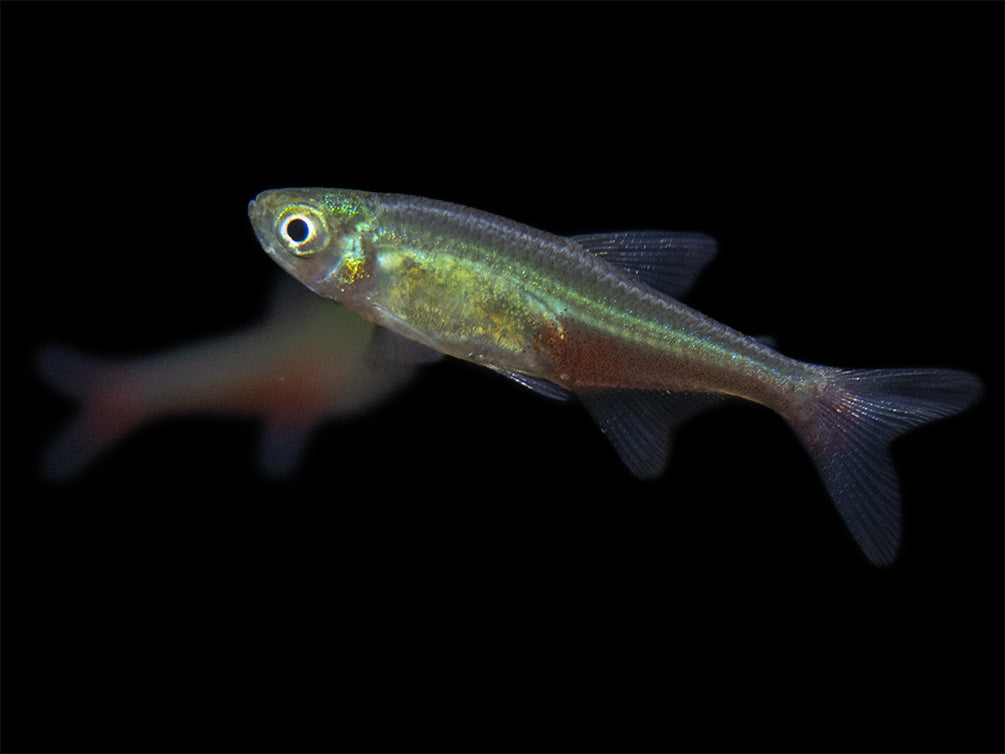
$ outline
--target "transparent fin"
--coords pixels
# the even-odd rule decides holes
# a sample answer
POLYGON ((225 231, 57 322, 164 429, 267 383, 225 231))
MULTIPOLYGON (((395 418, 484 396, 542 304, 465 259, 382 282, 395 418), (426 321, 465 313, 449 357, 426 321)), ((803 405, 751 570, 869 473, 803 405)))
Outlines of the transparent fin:
POLYGON ((267 320, 276 320, 283 321, 294 318, 299 315, 302 309, 310 305, 313 299, 320 298, 289 275, 278 275, 268 293, 267 320))
POLYGON ((837 508, 857 542, 870 560, 877 565, 888 565, 895 559, 901 538, 900 496, 899 487, 888 448, 890 441, 917 426, 961 412, 978 399, 981 393, 981 382, 975 375, 961 371, 932 369, 842 370, 834 369, 830 375, 832 382, 819 397, 809 418, 794 425, 804 445, 810 453, 837 508))
POLYGON ((398 334, 384 327, 379 326, 374 328, 364 356, 366 366, 379 371, 393 370, 396 365, 410 365, 417 366, 432 363, 443 359, 443 354, 421 343, 398 334))
POLYGON ((44 477, 55 482, 67 481, 79 475, 103 453, 131 430, 145 418, 145 414, 129 401, 129 391, 119 369, 114 364, 82 354, 66 347, 49 345, 39 350, 36 357, 36 363, 39 374, 51 387, 81 403, 80 409, 64 429, 60 431, 43 452, 40 469, 44 477))
POLYGON ((679 425, 699 412, 720 403, 720 396, 704 393, 666 392, 602 389, 577 392, 586 408, 610 441, 621 459, 633 474, 644 479, 654 479, 661 475, 668 459, 672 434, 679 425))
POLYGON ((499 373, 539 394, 552 399, 561 400, 568 400, 572 394, 567 390, 549 381, 531 376, 518 372, 508 371, 491 367, 499 373))
POLYGON ((266 475, 275 479, 286 478, 295 473, 299 467, 305 450, 314 428, 313 424, 270 420, 265 426, 259 451, 259 460, 261 468, 266 475))
POLYGON ((684 296, 694 284, 705 265, 715 257, 718 245, 714 238, 704 234, 691 232, 633 231, 625 232, 588 234, 572 236, 571 240, 610 263, 635 274, 644 282, 656 289, 676 298, 684 296))

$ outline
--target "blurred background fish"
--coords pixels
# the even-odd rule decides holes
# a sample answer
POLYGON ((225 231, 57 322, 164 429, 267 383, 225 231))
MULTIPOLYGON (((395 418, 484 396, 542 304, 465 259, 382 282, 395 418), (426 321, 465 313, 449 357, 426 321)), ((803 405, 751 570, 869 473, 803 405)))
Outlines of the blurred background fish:
POLYGON ((171 414, 253 415, 265 421, 258 459, 263 472, 273 477, 287 476, 295 470, 313 429, 329 419, 354 415, 379 403, 411 378, 419 362, 391 358, 375 358, 368 347, 376 327, 334 303, 312 294, 285 276, 277 276, 268 313, 259 324, 229 335, 124 360, 101 359, 58 344, 41 347, 37 361, 40 375, 55 389, 80 402, 80 410, 46 448, 41 463, 43 475, 53 481, 65 481, 82 473, 115 443, 146 422, 171 414))

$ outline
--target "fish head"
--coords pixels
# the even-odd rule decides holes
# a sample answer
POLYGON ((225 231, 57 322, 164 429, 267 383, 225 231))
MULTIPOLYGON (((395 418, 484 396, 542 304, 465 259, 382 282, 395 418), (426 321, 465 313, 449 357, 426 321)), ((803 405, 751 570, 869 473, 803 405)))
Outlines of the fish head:
POLYGON ((264 250, 287 272, 313 291, 325 297, 341 301, 365 289, 372 266, 365 242, 367 224, 372 215, 373 200, 367 192, 314 188, 288 188, 263 191, 249 203, 248 212, 255 233, 264 250))

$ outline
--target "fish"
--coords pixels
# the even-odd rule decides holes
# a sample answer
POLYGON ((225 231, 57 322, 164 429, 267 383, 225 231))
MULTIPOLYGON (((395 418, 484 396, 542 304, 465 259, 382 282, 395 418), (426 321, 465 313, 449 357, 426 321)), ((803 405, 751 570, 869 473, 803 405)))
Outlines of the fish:
POLYGON ((374 360, 368 345, 376 326, 340 306, 313 295, 285 275, 277 275, 266 316, 259 324, 241 331, 139 357, 115 360, 91 356, 62 344, 46 344, 35 354, 39 376, 53 389, 80 402, 80 411, 43 451, 39 468, 44 479, 61 483, 77 478, 134 429, 161 416, 184 414, 261 416, 265 422, 258 456, 260 468, 267 477, 286 478, 295 472, 313 431, 328 419, 349 417, 371 409, 409 382, 423 363, 418 359, 393 361, 391 353, 374 360))
POLYGON ((845 369, 803 362, 783 355, 762 339, 749 337, 680 302, 717 250, 715 239, 696 232, 633 231, 559 236, 480 210, 424 197, 330 188, 287 188, 262 191, 248 205, 249 218, 262 248, 279 266, 315 293, 335 301, 391 333, 387 338, 411 340, 433 351, 487 367, 543 395, 556 399, 579 398, 631 473, 646 480, 661 476, 666 465, 673 430, 684 420, 729 396, 764 405, 786 419, 808 452, 851 534, 871 562, 884 567, 895 561, 902 537, 900 491, 888 446, 893 439, 924 423, 958 414, 978 400, 983 388, 978 376, 962 370, 933 368, 845 369))

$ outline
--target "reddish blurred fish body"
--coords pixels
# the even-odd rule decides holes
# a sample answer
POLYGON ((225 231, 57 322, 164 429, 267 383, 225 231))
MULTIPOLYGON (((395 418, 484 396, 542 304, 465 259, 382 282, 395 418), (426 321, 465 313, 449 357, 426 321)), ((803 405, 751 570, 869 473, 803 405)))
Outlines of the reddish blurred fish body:
POLYGON ((82 402, 80 411, 46 451, 42 463, 43 473, 52 480, 73 478, 136 427, 155 418, 175 414, 246 415, 265 419, 260 459, 264 471, 274 476, 291 473, 313 429, 328 419, 353 415, 374 406, 409 380, 417 364, 373 359, 369 345, 376 327, 339 306, 309 294, 286 277, 278 280, 269 314, 261 324, 238 333, 144 357, 122 361, 100 360, 60 346, 48 346, 39 353, 40 374, 55 388, 82 402))

